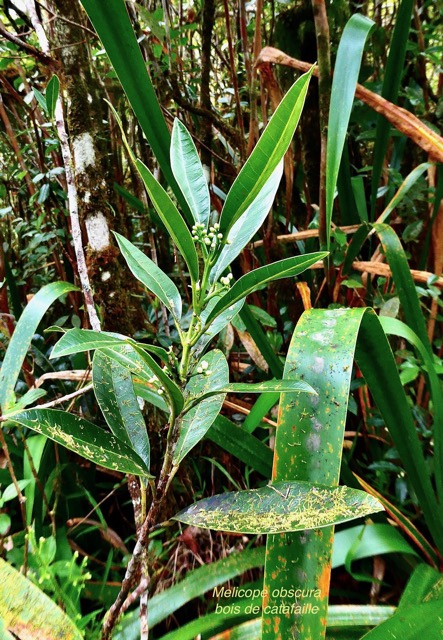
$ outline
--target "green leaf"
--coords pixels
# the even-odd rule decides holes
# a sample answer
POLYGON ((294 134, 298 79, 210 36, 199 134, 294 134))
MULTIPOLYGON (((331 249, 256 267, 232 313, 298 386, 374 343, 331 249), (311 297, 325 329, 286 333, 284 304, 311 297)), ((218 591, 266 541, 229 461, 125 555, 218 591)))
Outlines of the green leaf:
POLYGON ((233 261, 250 241, 262 225, 270 210, 274 201, 281 179, 283 168, 283 160, 277 166, 256 197, 239 219, 233 224, 228 234, 227 239, 229 243, 225 244, 211 272, 211 282, 217 281, 224 271, 233 261))
POLYGON ((46 114, 48 113, 48 109, 45 96, 37 89, 34 86, 32 90, 36 100, 41 108, 46 114))
POLYGON ((197 282, 199 278, 199 271, 198 256, 196 250, 194 241, 187 225, 169 196, 142 161, 136 159, 136 165, 151 200, 157 212, 183 257, 188 267, 191 278, 193 282, 197 282))
MULTIPOLYGON (((193 349, 193 353, 197 356, 201 354, 204 349, 214 337, 224 329, 237 315, 241 310, 245 301, 242 299, 221 313, 210 325, 196 343, 193 349)), ((222 296, 216 296, 211 299, 201 314, 200 318, 203 326, 206 326, 206 321, 210 313, 222 296)))
POLYGON ((231 288, 217 303, 211 311, 206 321, 206 326, 209 326, 214 319, 237 302, 262 286, 274 280, 298 275, 319 260, 323 259, 327 254, 327 252, 316 252, 286 259, 261 267, 250 272, 241 277, 231 288))
MULTIPOLYGON (((414 489, 428 525, 438 545, 442 544, 439 510, 435 497, 428 468, 407 399, 400 381, 394 356, 376 315, 372 309, 337 309, 333 310, 311 310, 304 313, 296 327, 287 356, 284 376, 304 380, 318 392, 318 396, 284 394, 281 401, 279 425, 276 434, 273 481, 282 482, 295 480, 334 486, 338 484, 353 362, 355 357, 392 438, 410 482, 414 489)), ((295 573, 296 583, 305 589, 321 589, 321 597, 305 601, 321 608, 317 616, 303 613, 281 617, 279 630, 284 638, 294 624, 305 627, 305 638, 323 638, 324 634, 333 532, 327 528, 315 533, 293 533, 268 537, 265 585, 271 593, 294 584, 294 575, 289 575, 285 568, 296 563, 295 573), (280 562, 284 547, 286 563, 280 562)), ((272 619, 269 615, 263 617, 263 636, 273 640, 272 619)), ((269 605, 281 604, 281 598, 270 598, 269 605)))
POLYGON ((146 64, 141 53, 139 45, 137 41, 123 0, 109 0, 105 2, 94 0, 81 0, 84 7, 101 40, 143 131, 148 141, 166 179, 171 187, 181 206, 183 212, 190 215, 187 204, 173 175, 169 161, 170 138, 169 132, 148 73, 146 64))
MULTIPOLYGON (((203 566, 192 571, 182 580, 171 587, 152 597, 148 603, 148 620, 149 628, 152 628, 192 600, 251 569, 263 566, 265 547, 258 547, 231 554, 227 557, 203 566)), ((138 640, 140 631, 139 611, 135 611, 124 617, 116 629, 115 640, 138 640)))
POLYGON ((205 354, 204 359, 208 366, 209 375, 201 374, 193 375, 186 386, 187 396, 198 398, 198 403, 181 417, 179 423, 179 438, 173 456, 173 465, 178 465, 189 452, 205 435, 220 412, 226 393, 211 394, 208 398, 208 392, 215 386, 229 381, 229 368, 225 357, 221 351, 215 350, 205 354))
POLYGON ((116 238, 120 249, 133 275, 146 286, 148 290, 155 294, 169 310, 177 321, 180 321, 182 310, 182 302, 180 294, 176 286, 170 278, 149 258, 129 241, 119 234, 114 232, 116 238))
POLYGON ((55 75, 53 75, 48 83, 45 94, 46 102, 48 111, 48 115, 51 120, 54 118, 55 109, 57 100, 59 95, 60 85, 59 78, 55 75))
MULTIPOLYGON (((401 0, 397 10, 395 26, 393 31, 386 63, 384 67, 384 75, 381 96, 396 105, 403 75, 403 71, 408 43, 414 4, 413 0, 401 0)), ((377 114, 372 173, 371 180, 372 185, 371 194, 371 218, 373 221, 376 207, 377 193, 390 136, 391 125, 381 114, 377 114)))
POLYGON ((259 394, 264 393, 281 393, 285 392, 300 393, 305 393, 317 395, 317 392, 308 384, 301 380, 284 379, 280 380, 269 380, 258 383, 229 383, 221 386, 213 385, 211 389, 203 393, 199 398, 208 398, 219 393, 237 393, 246 394, 255 393, 259 394))
POLYGON ((94 356, 92 371, 94 390, 97 400, 107 423, 110 429, 115 436, 138 454, 149 470, 150 466, 150 446, 146 426, 137 401, 130 372, 124 367, 104 353, 97 351, 94 356))
POLYGON ((394 318, 386 317, 380 317, 380 321, 383 328, 386 333, 399 336, 409 341, 415 348, 419 354, 425 366, 430 389, 434 416, 433 420, 434 428, 435 482, 440 500, 443 499, 443 434, 439 426, 443 424, 443 394, 441 384, 434 363, 433 357, 414 331, 406 324, 394 318))
POLYGON ((332 568, 346 565, 347 560, 352 561, 384 554, 393 553, 398 553, 419 556, 416 552, 407 542, 395 527, 382 523, 373 523, 365 525, 361 525, 348 528, 335 533, 332 560, 332 568))
MULTIPOLYGON (((4 490, 1 496, 1 502, 3 503, 12 500, 17 497, 17 489, 14 483, 10 483, 4 490)), ((25 489, 28 485, 31 480, 27 479, 25 480, 18 480, 17 482, 18 486, 21 490, 25 489)))
POLYGON ((69 283, 61 282, 46 285, 34 296, 23 312, 17 324, 2 363, 0 375, 0 402, 4 416, 10 407, 14 406, 14 389, 24 360, 32 339, 42 318, 51 304, 59 297, 71 291, 79 289, 69 283))
POLYGON ((354 98, 365 42, 374 24, 372 20, 360 14, 354 14, 347 23, 343 32, 338 49, 332 85, 328 126, 326 188, 326 249, 330 244, 330 231, 335 191, 340 164, 354 98))
POLYGON ((236 425, 220 414, 207 432, 206 437, 235 457, 260 473, 266 478, 269 479, 271 475, 273 454, 271 449, 260 440, 246 431, 241 427, 236 425))
POLYGON ((377 223, 372 225, 380 239, 387 260, 391 269, 396 288, 397 294, 400 299, 406 322, 409 326, 416 334, 428 351, 432 354, 432 350, 428 336, 424 316, 421 309, 415 285, 405 254, 404 250, 396 233, 389 225, 377 223))
POLYGON ((27 451, 24 451, 23 458, 23 474, 25 479, 29 480, 29 483, 25 490, 26 504, 26 519, 28 523, 32 522, 36 485, 37 487, 36 475, 39 471, 42 458, 47 439, 47 438, 41 435, 26 438, 26 443, 27 451), (30 457, 32 461, 32 470, 31 468, 30 457))
POLYGON ((157 356, 166 364, 169 362, 167 351, 163 348, 152 345, 137 342, 126 336, 113 332, 109 332, 89 330, 75 328, 67 331, 57 343, 54 348, 51 354, 51 359, 57 358, 85 351, 122 346, 123 344, 136 345, 145 350, 157 356))
POLYGON ((420 637, 426 637, 427 640, 440 640, 443 633, 443 618, 442 614, 443 606, 443 600, 438 601, 428 602, 402 608, 390 618, 376 627, 364 636, 364 640, 385 640, 389 638, 393 640, 416 640, 420 637))
POLYGON ((103 467, 140 476, 149 476, 149 472, 144 463, 132 449, 111 434, 82 418, 70 414, 64 411, 51 409, 34 409, 12 416, 11 420, 38 433, 42 434, 81 456, 103 467))
POLYGON ((405 588, 400 600, 397 611, 401 612, 403 608, 408 606, 436 600, 443 601, 443 577, 440 572, 423 563, 416 567, 405 588))
POLYGON ((53 601, 28 579, 2 559, 0 559, 0 619, 8 630, 16 637, 26 638, 30 640, 54 640, 59 637, 68 640, 82 640, 82 634, 68 617, 53 601))
POLYGON ((312 72, 312 70, 299 78, 288 91, 277 108, 251 154, 237 177, 228 194, 223 208, 220 220, 220 231, 225 234, 249 207, 273 173, 288 149, 300 117, 312 72))
POLYGON ((194 143, 188 131, 178 118, 175 118, 172 133, 170 153, 170 158, 172 170, 179 186, 188 204, 194 219, 196 223, 207 225, 210 213, 210 196, 206 177, 194 143))
POLYGON ((233 532, 269 534, 320 528, 350 520, 383 510, 382 504, 365 492, 344 486, 334 488, 303 482, 280 482, 258 489, 234 492, 217 495, 200 501, 183 510, 173 518, 187 524, 204 528, 233 532))

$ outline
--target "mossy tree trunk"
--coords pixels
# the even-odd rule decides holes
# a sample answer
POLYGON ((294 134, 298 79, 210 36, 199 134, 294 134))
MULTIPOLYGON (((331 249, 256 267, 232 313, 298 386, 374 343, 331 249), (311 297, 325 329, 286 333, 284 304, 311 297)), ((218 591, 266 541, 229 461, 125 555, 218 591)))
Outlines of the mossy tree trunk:
POLYGON ((129 334, 136 328, 134 320, 139 314, 131 300, 130 293, 131 286, 128 273, 121 261, 111 233, 113 228, 126 235, 127 228, 126 221, 119 213, 118 207, 113 205, 115 200, 111 167, 112 149, 109 129, 105 123, 108 118, 106 104, 103 100, 103 90, 92 71, 94 67, 88 42, 91 36, 82 26, 87 20, 78 0, 53 0, 52 5, 58 17, 53 22, 52 41, 62 65, 61 81, 65 102, 70 141, 74 162, 75 178, 79 201, 79 215, 87 252, 87 264, 96 303, 99 307, 103 329, 120 331, 129 334))

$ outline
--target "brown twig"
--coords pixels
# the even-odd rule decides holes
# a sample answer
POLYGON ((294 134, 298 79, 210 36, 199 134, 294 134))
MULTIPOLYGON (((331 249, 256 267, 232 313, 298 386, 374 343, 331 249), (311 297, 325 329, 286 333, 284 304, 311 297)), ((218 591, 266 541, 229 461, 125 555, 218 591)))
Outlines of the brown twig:
MULTIPOLYGON (((421 122, 418 118, 408 111, 397 106, 357 83, 355 96, 361 100, 375 111, 383 115, 395 128, 408 137, 429 154, 430 157, 436 161, 443 162, 443 138, 434 131, 421 122)), ((265 47, 261 52, 255 63, 258 67, 264 62, 284 65, 306 72, 311 68, 310 64, 290 57, 281 51, 271 47, 265 47)), ((314 75, 318 75, 318 70, 314 68, 314 75)))

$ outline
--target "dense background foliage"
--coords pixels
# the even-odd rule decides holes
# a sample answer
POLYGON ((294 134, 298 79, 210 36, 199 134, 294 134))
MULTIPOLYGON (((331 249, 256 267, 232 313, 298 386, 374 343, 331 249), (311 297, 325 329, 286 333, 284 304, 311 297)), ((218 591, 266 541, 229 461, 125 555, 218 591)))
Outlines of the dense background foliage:
MULTIPOLYGON (((404 319, 399 287, 385 261, 385 249, 374 234, 363 244, 362 226, 377 219, 400 187, 400 195, 388 221, 400 238, 415 285, 437 376, 442 374, 441 291, 443 284, 443 165, 431 162, 404 181, 422 163, 443 158, 443 147, 430 149, 394 105, 413 114, 438 135, 443 120, 443 9, 434 1, 335 2, 326 3, 328 25, 318 19, 318 2, 148 1, 128 2, 128 11, 168 127, 179 116, 191 133, 209 177, 212 208, 220 213, 226 194, 273 111, 305 63, 325 62, 329 54, 334 68, 338 44, 348 18, 358 12, 376 22, 365 49, 359 83, 390 101, 394 116, 390 124, 362 96, 355 99, 339 171, 331 237, 331 259, 326 271, 321 263, 297 280, 276 281, 248 298, 252 315, 249 323, 238 317, 221 332, 217 344, 229 358, 231 380, 253 382, 280 375, 292 333, 304 309, 372 306, 381 316, 404 319), (330 51, 316 49, 329 26, 330 51)), ((65 172, 47 86, 54 73, 60 78, 76 172, 76 183, 87 266, 102 327, 170 348, 178 339, 162 304, 139 286, 126 267, 109 232, 114 230, 132 240, 169 274, 181 289, 185 305, 190 302, 182 265, 131 161, 107 99, 117 112, 131 147, 166 187, 164 177, 108 59, 79 0, 46 0, 36 4, 50 43, 50 58, 43 52, 23 4, 4 0, 0 15, 0 283, 1 345, 5 351, 24 307, 44 284, 60 280, 78 284, 76 256, 72 242, 65 172)), ((63 448, 8 425, 3 432, 0 465, 0 553, 14 568, 26 567, 29 576, 73 618, 80 614, 88 637, 93 637, 104 611, 113 603, 135 535, 133 510, 126 478, 76 457, 63 448), (27 502, 20 502, 10 484, 17 478, 27 502), (26 527, 33 522, 33 532, 26 538, 26 527)), ((398 529, 380 528, 366 551, 343 536, 331 584, 331 603, 397 604, 412 571, 420 559, 439 569, 442 562, 403 464, 356 366, 353 372, 341 477, 348 486, 358 486, 353 472, 389 502, 389 516, 398 529)), ((329 87, 313 78, 299 127, 285 161, 284 179, 265 225, 232 267, 235 277, 272 261, 322 248, 325 232, 324 159, 329 87)), ((49 361, 59 328, 90 327, 81 292, 70 291, 50 308, 34 337, 16 389, 19 397, 32 388, 46 390, 46 402, 86 387, 86 391, 63 404, 65 409, 104 425, 90 387, 90 363, 84 353, 49 361)), ((227 490, 252 488, 264 484, 271 462, 256 460, 256 451, 235 458, 219 427, 193 451, 180 470, 164 508, 163 521, 197 499, 227 490)), ((156 531, 150 542, 151 594, 164 592, 194 569, 263 543, 264 539, 167 524, 156 531)), ((426 367, 406 338, 392 338, 391 342, 429 468, 434 471, 434 398, 429 390, 426 367)), ((253 411, 254 397, 246 395, 226 398, 222 415, 272 446, 277 418, 276 409, 262 397, 253 411)), ((164 617, 157 614, 156 638, 215 608, 211 592, 164 617)), ((164 416, 160 407, 145 406, 154 472, 159 459, 164 416)), ((246 584, 259 579, 262 560, 253 559, 241 579, 246 584)), ((232 618, 219 616, 215 631, 232 624, 232 618)), ((382 527, 387 522, 386 513, 372 517, 382 527)))

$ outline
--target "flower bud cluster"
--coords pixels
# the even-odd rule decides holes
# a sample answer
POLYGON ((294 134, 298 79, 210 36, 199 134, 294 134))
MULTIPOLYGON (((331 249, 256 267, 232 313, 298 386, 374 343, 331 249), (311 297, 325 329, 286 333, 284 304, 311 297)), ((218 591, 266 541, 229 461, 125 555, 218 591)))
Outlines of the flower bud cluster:
POLYGON ((209 233, 206 229, 205 225, 202 223, 196 223, 192 228, 192 236, 195 242, 205 246, 210 253, 214 252, 220 245, 223 239, 223 234, 219 232, 220 227, 218 223, 215 223, 213 226, 209 227, 209 233))
POLYGON ((203 374, 207 376, 211 375, 212 373, 213 372, 209 370, 209 365, 207 361, 203 360, 197 368, 196 371, 199 374, 203 374))
POLYGON ((233 277, 233 275, 232 273, 228 273, 227 276, 222 276, 220 279, 220 283, 225 286, 229 286, 233 277))

